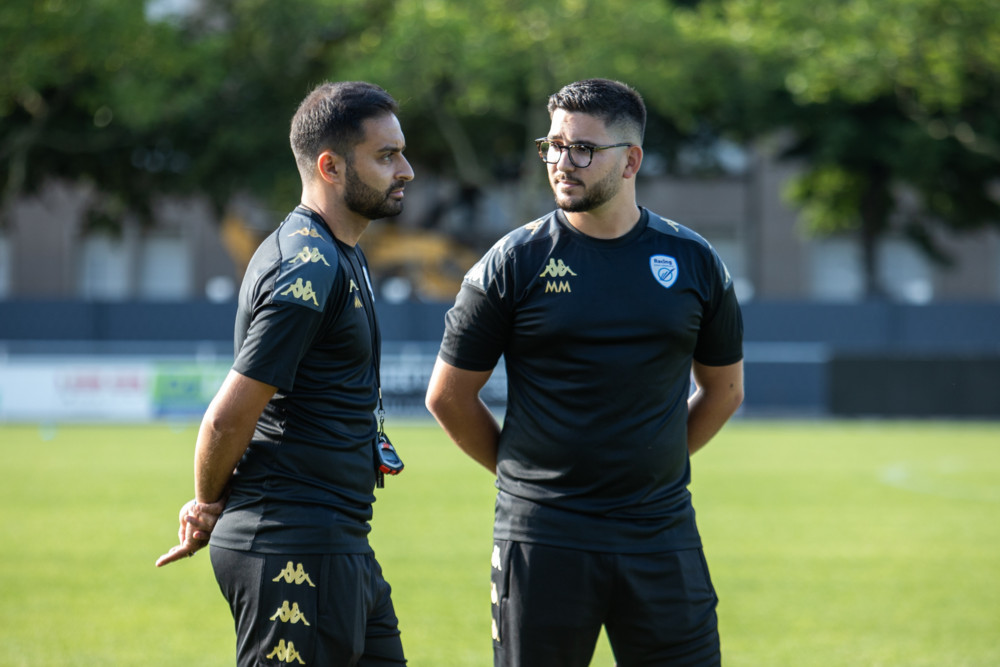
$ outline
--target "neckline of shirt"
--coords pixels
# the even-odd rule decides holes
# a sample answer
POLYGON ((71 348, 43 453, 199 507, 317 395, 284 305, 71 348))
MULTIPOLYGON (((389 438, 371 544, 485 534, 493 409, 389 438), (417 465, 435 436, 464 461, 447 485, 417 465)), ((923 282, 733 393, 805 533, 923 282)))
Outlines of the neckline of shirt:
POLYGON ((585 243, 600 247, 611 248, 626 245, 642 234, 648 225, 650 213, 644 207, 638 206, 640 213, 640 218, 632 228, 622 236, 610 239, 602 239, 587 235, 570 224, 563 211, 559 208, 555 212, 556 221, 571 234, 573 238, 585 243))

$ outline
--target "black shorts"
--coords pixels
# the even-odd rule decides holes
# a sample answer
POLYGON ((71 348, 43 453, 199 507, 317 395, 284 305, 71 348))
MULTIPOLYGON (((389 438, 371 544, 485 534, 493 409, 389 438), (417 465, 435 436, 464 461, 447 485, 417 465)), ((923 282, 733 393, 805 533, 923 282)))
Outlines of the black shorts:
POLYGON ((701 549, 647 554, 622 554, 591 552, 499 540, 493 550, 491 586, 495 667, 588 667, 603 624, 618 666, 716 666, 722 663, 716 613, 717 599, 701 549))
POLYGON ((212 546, 209 553, 217 581, 232 610, 237 633, 237 663, 239 667, 266 665, 299 665, 376 666, 405 665, 397 619, 390 596, 391 591, 373 554, 304 555, 300 554, 276 555, 231 550, 212 546))

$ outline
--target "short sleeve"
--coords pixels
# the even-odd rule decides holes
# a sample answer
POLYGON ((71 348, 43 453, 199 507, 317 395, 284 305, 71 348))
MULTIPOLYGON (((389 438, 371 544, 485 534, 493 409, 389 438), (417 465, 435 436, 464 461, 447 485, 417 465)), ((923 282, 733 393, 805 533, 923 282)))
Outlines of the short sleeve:
POLYGON ((277 387, 286 393, 293 388, 297 370, 302 359, 310 347, 322 323, 323 314, 310 308, 280 300, 265 305, 255 312, 246 336, 234 362, 233 369, 248 377, 277 387))
POLYGON ((711 274, 713 282, 712 299, 706 308, 693 356, 696 362, 709 366, 722 366, 736 363, 743 358, 743 323, 741 310, 736 296, 733 282, 728 270, 713 249, 711 252, 713 263, 711 274))

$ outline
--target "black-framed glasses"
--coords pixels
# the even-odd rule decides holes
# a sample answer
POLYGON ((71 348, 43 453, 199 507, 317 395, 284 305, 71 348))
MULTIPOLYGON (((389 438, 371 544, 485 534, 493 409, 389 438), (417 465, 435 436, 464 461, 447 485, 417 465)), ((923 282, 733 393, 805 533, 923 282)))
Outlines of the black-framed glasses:
POLYGON ((586 168, 591 164, 594 152, 619 147, 633 147, 634 143, 620 143, 608 145, 573 144, 566 145, 543 138, 538 138, 535 142, 540 157, 546 164, 557 164, 564 150, 568 154, 571 164, 577 168, 586 168))

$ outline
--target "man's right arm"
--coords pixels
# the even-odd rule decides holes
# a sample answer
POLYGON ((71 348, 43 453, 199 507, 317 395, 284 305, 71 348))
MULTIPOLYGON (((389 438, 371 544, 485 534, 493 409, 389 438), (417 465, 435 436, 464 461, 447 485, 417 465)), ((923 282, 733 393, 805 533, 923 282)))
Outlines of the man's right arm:
POLYGON ((222 497, 236 465, 246 451, 261 413, 275 392, 276 387, 258 381, 231 370, 206 412, 200 426, 195 452, 195 499, 201 503, 214 503, 222 497))
POLYGON ((428 409, 451 439, 468 455, 496 475, 497 449, 500 432, 499 424, 479 396, 480 391, 491 375, 493 371, 470 371, 457 368, 438 357, 429 382, 425 403, 428 409))
POLYGON ((180 516, 179 543, 156 561, 157 567, 191 556, 206 545, 217 520, 225 507, 227 486, 237 464, 249 445, 257 422, 267 403, 276 391, 276 387, 257 381, 231 370, 205 413, 201 424, 195 449, 195 498, 181 509, 180 516))

